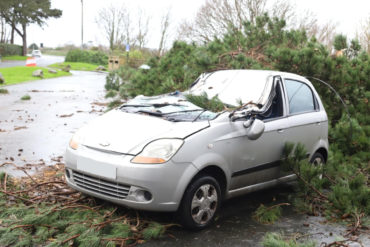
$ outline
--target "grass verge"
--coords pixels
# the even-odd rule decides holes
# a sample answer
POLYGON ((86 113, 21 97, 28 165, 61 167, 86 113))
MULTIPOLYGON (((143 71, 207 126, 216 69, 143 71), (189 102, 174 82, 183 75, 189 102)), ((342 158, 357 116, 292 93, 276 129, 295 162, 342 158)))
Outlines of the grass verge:
POLYGON ((64 62, 62 63, 57 63, 50 65, 49 66, 49 67, 62 69, 63 68, 68 65, 72 66, 71 67, 71 70, 88 71, 95 71, 96 69, 99 65, 86 63, 78 62, 64 62))
POLYGON ((34 77, 32 76, 32 72, 36 70, 41 69, 43 70, 44 78, 45 79, 58 77, 63 76, 71 75, 71 73, 62 71, 58 71, 56 74, 50 73, 49 73, 47 68, 38 67, 34 67, 16 66, 17 67, 1 68, 0 67, 0 72, 3 76, 5 80, 5 85, 10 85, 19 83, 27 81, 37 80, 41 80, 40 79, 39 77, 34 77))
POLYGON ((171 224, 163 225, 156 222, 146 220, 139 216, 138 212, 104 202, 99 203, 92 198, 70 188, 66 183, 64 173, 64 166, 61 162, 55 165, 46 167, 36 175, 25 177, 19 179, 11 178, 5 173, 0 174, 0 246, 120 246, 133 245, 154 238, 160 237, 171 224))
POLYGON ((2 60, 7 61, 23 61, 27 60, 27 56, 23 56, 15 55, 13 56, 6 56, 2 57, 2 60))

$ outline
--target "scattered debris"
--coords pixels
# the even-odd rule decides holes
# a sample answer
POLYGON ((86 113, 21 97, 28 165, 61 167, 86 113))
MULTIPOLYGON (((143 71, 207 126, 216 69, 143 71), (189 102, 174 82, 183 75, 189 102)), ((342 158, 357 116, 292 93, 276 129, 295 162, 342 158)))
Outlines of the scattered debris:
POLYGON ((17 126, 19 127, 14 127, 14 130, 27 129, 27 127, 25 126, 17 126))
POLYGON ((33 70, 32 76, 34 77, 38 77, 43 78, 44 77, 43 70, 39 69, 34 71, 33 70))
POLYGON ((49 68, 48 71, 48 72, 53 74, 57 74, 57 70, 49 68))
POLYGON ((101 106, 106 106, 110 103, 98 102, 93 102, 90 104, 94 105, 101 106))
POLYGON ((94 70, 99 71, 106 71, 107 70, 104 66, 100 65, 94 70))
POLYGON ((66 72, 70 72, 71 68, 71 65, 67 64, 66 66, 61 69, 66 72))
POLYGON ((6 83, 5 82, 5 80, 1 72, 0 75, 0 84, 6 83))
POLYGON ((64 118, 73 116, 74 115, 72 112, 71 114, 67 114, 59 115, 60 118, 64 118))
POLYGON ((10 92, 8 90, 4 88, 0 88, 0 94, 7 94, 10 92))
MULTIPOLYGON (((77 246, 87 244, 94 246, 124 246, 142 243, 146 240, 162 236, 169 227, 174 226, 174 224, 163 225, 158 223, 142 219, 137 211, 131 210, 104 202, 98 202, 93 198, 83 194, 69 187, 66 183, 64 173, 64 163, 59 163, 52 166, 47 166, 32 176, 23 170, 27 177, 17 178, 9 177, 6 173, 0 176, 0 205, 2 209, 0 213, 0 245, 9 246, 15 245, 21 239, 24 246, 47 245, 60 245, 77 246)), ((9 161, 7 165, 17 166, 9 161)))
POLYGON ((55 92, 51 90, 37 90, 33 89, 33 90, 28 91, 31 92, 36 93, 41 92, 55 92))
POLYGON ((25 95, 21 97, 22 98, 20 99, 25 101, 26 100, 30 100, 31 98, 31 96, 29 95, 25 95))

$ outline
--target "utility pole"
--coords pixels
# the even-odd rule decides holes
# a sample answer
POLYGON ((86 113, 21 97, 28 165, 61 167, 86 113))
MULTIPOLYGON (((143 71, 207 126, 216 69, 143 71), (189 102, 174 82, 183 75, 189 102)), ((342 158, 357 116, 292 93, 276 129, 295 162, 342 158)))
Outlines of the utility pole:
POLYGON ((83 49, 83 0, 81 0, 81 49, 83 49))

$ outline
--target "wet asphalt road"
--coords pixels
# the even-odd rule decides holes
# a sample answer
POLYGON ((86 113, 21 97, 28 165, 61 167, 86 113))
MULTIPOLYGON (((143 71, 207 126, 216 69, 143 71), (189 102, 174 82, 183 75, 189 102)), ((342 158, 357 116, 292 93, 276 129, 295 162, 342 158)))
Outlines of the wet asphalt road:
MULTIPOLYGON (((44 55, 41 57, 36 57, 36 65, 41 67, 45 67, 51 64, 57 63, 64 62, 64 58, 65 57, 61 56, 44 55)), ((10 67, 19 66, 25 66, 26 62, 27 61, 1 61, 0 64, 0 68, 10 67)))
MULTIPOLYGON (((73 76, 51 79, 40 80, 6 87, 9 91, 8 95, 0 95, 0 164, 11 161, 20 166, 40 162, 40 158, 47 164, 53 163, 52 159, 62 155, 73 133, 85 123, 103 113, 105 107, 95 103, 104 101, 104 91, 105 74, 90 72, 73 72, 73 76), (21 101, 20 97, 28 93, 31 97, 31 101, 21 101)), ((222 246, 261 246, 262 238, 266 232, 278 232, 290 236, 308 235, 308 238, 315 240, 318 246, 323 242, 330 243, 345 234, 345 227, 337 224, 324 223, 326 219, 319 217, 314 217, 294 212, 291 206, 283 207, 283 214, 279 221, 272 225, 265 225, 257 223, 252 217, 253 213, 261 203, 267 205, 288 202, 288 197, 293 194, 293 185, 285 185, 276 188, 255 193, 225 201, 214 225, 200 232, 191 232, 179 227, 171 227, 162 239, 149 241, 141 246, 187 246, 191 247, 222 246)), ((139 212, 141 218, 166 224, 176 222, 174 213, 161 213, 139 212)), ((14 175, 25 175, 21 172, 14 169, 10 165, 0 168, 14 175)), ((370 237, 362 234, 361 239, 363 246, 370 246, 370 237)))
MULTIPOLYGON (((51 159, 63 155, 66 147, 73 133, 85 123, 103 113, 104 108, 106 107, 94 104, 94 102, 103 102, 105 93, 104 87, 105 81, 105 74, 93 72, 72 72, 73 75, 59 78, 39 80, 15 85, 5 86, 10 94, 0 94, 0 164, 14 160, 15 165, 22 166, 28 163, 37 163, 42 159, 46 164, 50 164, 51 159), (31 96, 31 100, 27 101, 20 100, 21 97, 27 94, 31 96)), ((15 170, 8 166, 0 169, 0 171, 5 169, 11 174, 15 175, 15 170)))

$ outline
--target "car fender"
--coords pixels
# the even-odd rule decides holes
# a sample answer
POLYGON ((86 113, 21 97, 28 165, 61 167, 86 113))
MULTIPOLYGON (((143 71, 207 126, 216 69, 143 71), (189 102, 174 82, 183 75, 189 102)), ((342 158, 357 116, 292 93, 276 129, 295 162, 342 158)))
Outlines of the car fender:
POLYGON ((220 155, 216 153, 214 153, 208 152, 210 153, 205 153, 199 156, 192 162, 195 167, 200 171, 210 166, 215 166, 219 168, 224 172, 226 179, 226 189, 228 190, 229 185, 231 176, 231 171, 229 170, 229 166, 226 160, 220 155))

